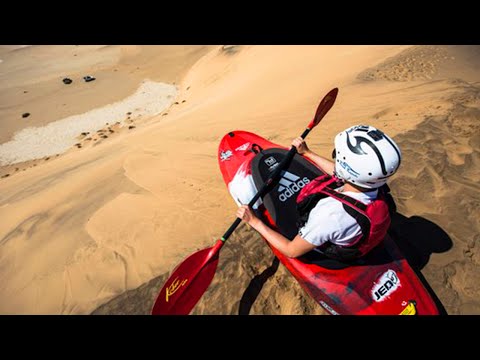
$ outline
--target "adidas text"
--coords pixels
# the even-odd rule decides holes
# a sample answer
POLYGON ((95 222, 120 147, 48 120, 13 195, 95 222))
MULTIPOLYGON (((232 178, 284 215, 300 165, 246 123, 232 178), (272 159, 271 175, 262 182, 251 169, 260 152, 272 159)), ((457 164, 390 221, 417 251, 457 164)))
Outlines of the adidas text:
POLYGON ((310 180, 306 177, 304 177, 304 178, 297 181, 291 183, 288 187, 284 188, 283 192, 279 195, 279 199, 283 202, 287 201, 288 199, 296 193, 300 191, 304 186, 310 182, 310 180))

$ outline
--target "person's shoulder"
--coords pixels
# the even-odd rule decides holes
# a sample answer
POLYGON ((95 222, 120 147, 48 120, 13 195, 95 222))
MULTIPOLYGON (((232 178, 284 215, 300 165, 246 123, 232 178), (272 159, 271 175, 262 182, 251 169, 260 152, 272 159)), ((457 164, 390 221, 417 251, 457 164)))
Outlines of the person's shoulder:
POLYGON ((324 198, 323 198, 319 201, 315 207, 316 210, 317 208, 317 211, 324 211, 333 207, 337 207, 334 205, 339 205, 343 204, 339 201, 329 196, 324 198))
POLYGON ((343 216, 345 211, 343 207, 343 203, 335 199, 329 197, 319 201, 312 211, 313 215, 309 217, 309 220, 313 218, 317 224, 322 223, 329 227, 333 225, 332 220, 335 216, 343 216))
POLYGON ((377 199, 379 194, 378 189, 375 189, 371 191, 361 192, 346 192, 345 195, 360 201, 373 201, 377 199))
POLYGON ((370 198, 370 199, 374 200, 378 197, 379 193, 378 189, 374 189, 371 191, 361 193, 366 197, 370 198))

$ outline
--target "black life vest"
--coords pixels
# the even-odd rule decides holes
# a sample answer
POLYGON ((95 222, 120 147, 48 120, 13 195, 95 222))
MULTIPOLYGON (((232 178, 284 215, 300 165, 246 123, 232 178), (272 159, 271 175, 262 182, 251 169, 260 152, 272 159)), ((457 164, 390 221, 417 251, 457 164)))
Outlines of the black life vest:
POLYGON ((333 198, 343 203, 343 207, 347 213, 355 219, 359 225, 362 233, 358 238, 353 241, 351 246, 341 246, 328 242, 319 247, 319 250, 326 256, 337 260, 348 261, 356 259, 366 254, 379 244, 383 240, 386 235, 391 222, 390 212, 394 211, 395 206, 391 195, 389 194, 390 190, 386 184, 379 188, 377 199, 367 205, 353 198, 334 190, 344 184, 338 178, 327 175, 321 175, 313 180, 302 189, 297 198, 297 209, 301 218, 297 224, 300 228, 307 222, 310 213, 320 200, 328 196, 333 198))

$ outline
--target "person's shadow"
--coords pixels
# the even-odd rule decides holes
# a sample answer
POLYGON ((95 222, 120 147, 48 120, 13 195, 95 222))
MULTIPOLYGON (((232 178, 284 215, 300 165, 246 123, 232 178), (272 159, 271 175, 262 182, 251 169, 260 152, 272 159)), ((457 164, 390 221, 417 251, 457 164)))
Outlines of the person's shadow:
MULTIPOLYGON (((392 222, 389 231, 389 235, 393 238, 408 262, 432 297, 442 315, 446 315, 447 313, 444 307, 420 271, 428 262, 432 253, 442 253, 451 249, 453 243, 449 236, 441 227, 430 221, 419 216, 413 216, 408 218, 402 214, 394 213, 391 218, 392 222)), ((243 294, 239 306, 239 315, 248 315, 263 286, 270 277, 274 275, 278 268, 279 264, 279 260, 274 256, 271 266, 252 279, 243 294)))
POLYGON ((275 274, 278 268, 279 264, 278 258, 274 255, 271 265, 260 274, 255 276, 250 282, 243 294, 239 306, 239 315, 248 315, 251 309, 263 286, 269 278, 275 274))
POLYGON ((389 234, 394 240, 410 265, 425 287, 432 297, 442 315, 446 315, 447 313, 443 305, 435 293, 426 280, 421 271, 428 262, 432 253, 442 253, 451 249, 453 245, 451 238, 441 227, 429 220, 419 216, 413 216, 408 218, 399 213, 395 213, 392 217, 392 223, 389 230, 389 234))

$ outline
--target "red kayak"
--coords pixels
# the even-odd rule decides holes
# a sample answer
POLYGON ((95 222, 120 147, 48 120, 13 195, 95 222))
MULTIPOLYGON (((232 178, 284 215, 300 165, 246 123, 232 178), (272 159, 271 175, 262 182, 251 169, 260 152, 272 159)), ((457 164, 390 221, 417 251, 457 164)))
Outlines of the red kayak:
MULTIPOLYGON (((326 258, 317 252, 313 251, 297 259, 288 258, 271 246, 272 251, 297 280, 304 290, 332 315, 415 315, 438 315, 439 311, 434 301, 391 237, 387 236, 384 242, 363 258, 349 264, 326 258)), ((221 172, 230 192, 237 203, 247 204, 275 168, 287 154, 288 149, 249 132, 241 131, 233 131, 224 136, 219 146, 218 157, 221 172)), ((302 187, 322 173, 308 158, 296 154, 289 166, 282 173, 282 177, 277 185, 254 206, 258 215, 268 224, 288 238, 293 239, 298 230, 296 224, 298 217, 296 209, 296 198, 302 187)))

